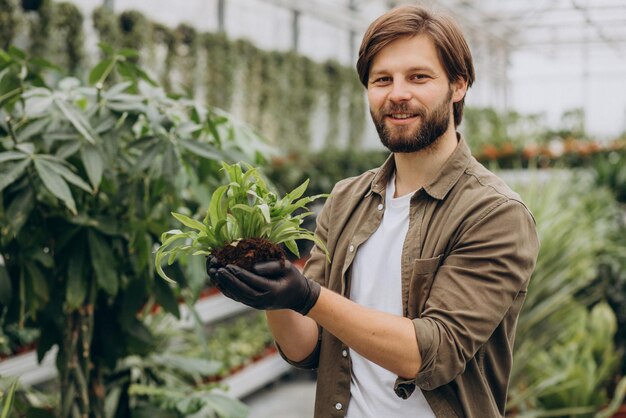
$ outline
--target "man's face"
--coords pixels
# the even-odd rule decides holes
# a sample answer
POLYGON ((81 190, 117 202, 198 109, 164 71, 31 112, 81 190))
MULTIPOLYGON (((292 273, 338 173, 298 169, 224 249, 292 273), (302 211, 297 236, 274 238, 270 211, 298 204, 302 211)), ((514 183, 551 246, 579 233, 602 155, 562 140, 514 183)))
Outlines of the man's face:
POLYGON ((368 81, 368 99, 372 118, 383 144, 392 152, 414 152, 429 148, 449 129, 454 129, 452 114, 453 96, 459 96, 449 82, 439 59, 433 42, 429 37, 422 35, 397 39, 386 46, 373 58, 368 81))

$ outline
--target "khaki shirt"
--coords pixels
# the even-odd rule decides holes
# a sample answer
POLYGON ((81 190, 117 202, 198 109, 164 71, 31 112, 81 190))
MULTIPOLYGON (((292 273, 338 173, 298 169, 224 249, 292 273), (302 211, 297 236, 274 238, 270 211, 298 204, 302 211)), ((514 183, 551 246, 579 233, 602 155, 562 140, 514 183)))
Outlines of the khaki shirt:
MULTIPOLYGON (((437 417, 487 418, 504 416, 516 325, 538 253, 539 244, 532 215, 516 193, 472 157, 464 139, 460 137, 458 146, 432 182, 415 193, 411 199, 409 225, 402 253, 402 299, 404 316, 413 320, 422 362, 417 378, 410 380, 398 378, 395 387, 388 388, 405 399, 417 387, 421 389, 437 417)), ((384 209, 385 186, 395 167, 392 155, 382 166, 356 177, 343 180, 336 185, 318 217, 316 233, 326 244, 330 255, 330 264, 318 248, 314 248, 304 271, 305 276, 344 296, 349 297, 351 266, 357 250, 380 225, 384 209)), ((348 347, 322 328, 315 351, 303 361, 291 364, 301 367, 318 369, 315 417, 326 418, 345 416, 350 396, 351 365, 348 347)))

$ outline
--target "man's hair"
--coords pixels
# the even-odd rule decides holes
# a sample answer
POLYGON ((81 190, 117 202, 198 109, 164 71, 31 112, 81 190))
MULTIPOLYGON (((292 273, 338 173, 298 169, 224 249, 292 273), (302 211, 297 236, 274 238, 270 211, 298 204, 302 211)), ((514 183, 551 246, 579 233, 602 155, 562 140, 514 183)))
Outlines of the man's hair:
MULTIPOLYGON (((393 9, 376 19, 368 28, 362 41, 356 66, 359 77, 363 85, 367 88, 370 67, 375 55, 391 42, 403 37, 410 37, 423 34, 429 36, 434 42, 440 61, 446 72, 449 82, 462 78, 467 82, 468 89, 472 84, 475 76, 474 72, 473 61, 469 47, 459 26, 453 18, 447 15, 435 12, 416 5, 405 5, 393 9)), ((455 127, 461 123, 464 104, 464 98, 453 105, 455 127)))

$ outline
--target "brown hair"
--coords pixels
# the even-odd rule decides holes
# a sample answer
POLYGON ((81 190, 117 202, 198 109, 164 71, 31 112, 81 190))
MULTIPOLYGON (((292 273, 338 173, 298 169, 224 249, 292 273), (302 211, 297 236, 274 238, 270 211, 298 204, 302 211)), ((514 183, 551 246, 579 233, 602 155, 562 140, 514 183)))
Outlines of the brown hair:
MULTIPOLYGON (((472 57, 469 47, 459 26, 453 18, 447 15, 434 12, 418 5, 405 5, 393 9, 376 19, 368 28, 362 41, 356 66, 359 77, 363 85, 367 87, 370 67, 374 58, 385 46, 399 38, 424 34, 428 35, 433 41, 442 65, 450 82, 459 78, 464 79, 467 83, 468 88, 472 85, 475 76, 472 57)), ((455 126, 461 124, 464 102, 464 98, 453 105, 455 126)))

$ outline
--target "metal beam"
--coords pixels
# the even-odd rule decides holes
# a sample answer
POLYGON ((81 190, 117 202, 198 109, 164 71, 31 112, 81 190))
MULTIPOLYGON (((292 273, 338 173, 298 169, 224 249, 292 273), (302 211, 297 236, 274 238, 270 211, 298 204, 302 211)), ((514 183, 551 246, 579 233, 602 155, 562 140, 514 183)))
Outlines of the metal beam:
POLYGON ((218 28, 219 33, 224 33, 225 31, 225 0, 218 0, 217 5, 218 28))
POLYGON ((300 18, 301 12, 298 10, 293 10, 292 13, 292 51, 297 52, 299 48, 300 26, 300 18))
POLYGON ((337 4, 322 3, 316 0, 299 1, 287 0, 262 0, 265 2, 289 10, 294 10, 306 15, 312 16, 343 29, 352 30, 358 33, 362 33, 366 28, 369 22, 365 22, 363 17, 356 12, 337 4))
MULTIPOLYGON (((555 22, 543 21, 545 22, 534 22, 520 26, 522 31, 538 29, 564 28, 566 29, 579 30, 581 29, 580 25, 585 25, 585 22, 580 20, 574 21, 569 20, 567 21, 560 20, 555 22)), ((617 28, 626 28, 626 18, 620 18, 616 19, 597 20, 598 24, 604 27, 609 26, 617 28)))
MULTIPOLYGON (((570 39, 557 39, 549 40, 545 39, 537 40, 527 40, 517 43, 514 47, 519 49, 524 48, 532 48, 540 46, 574 46, 578 47, 584 45, 603 45, 608 47, 612 47, 604 40, 595 38, 595 39, 576 38, 576 39, 568 38, 570 39)), ((613 44, 618 44, 622 46, 626 46, 626 37, 622 38, 615 38, 611 40, 613 44)))

